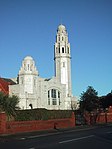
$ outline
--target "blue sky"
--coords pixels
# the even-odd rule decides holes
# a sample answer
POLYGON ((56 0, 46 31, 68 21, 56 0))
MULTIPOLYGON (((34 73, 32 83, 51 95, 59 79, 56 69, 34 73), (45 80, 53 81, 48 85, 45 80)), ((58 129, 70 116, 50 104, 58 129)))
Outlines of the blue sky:
POLYGON ((58 25, 62 23, 66 26, 69 36, 69 41, 71 45, 72 67, 72 91, 75 96, 80 96, 81 93, 86 90, 88 86, 92 86, 98 91, 99 95, 105 95, 112 90, 112 0, 49 0, 0 0, 0 77, 12 78, 16 77, 18 73, 21 66, 22 61, 25 56, 30 55, 34 58, 38 70, 41 77, 49 78, 54 75, 54 46, 56 33, 58 25))

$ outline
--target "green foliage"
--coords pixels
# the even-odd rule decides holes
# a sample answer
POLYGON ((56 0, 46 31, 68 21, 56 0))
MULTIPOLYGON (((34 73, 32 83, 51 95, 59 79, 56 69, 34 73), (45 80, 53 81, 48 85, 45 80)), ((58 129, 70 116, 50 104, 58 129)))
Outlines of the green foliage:
POLYGON ((85 111, 89 111, 90 112, 95 110, 99 107, 99 103, 98 96, 97 97, 98 93, 93 87, 89 86, 88 87, 87 89, 85 93, 84 91, 81 95, 80 105, 80 109, 82 112, 85 111))
POLYGON ((18 97, 14 95, 12 96, 6 95, 1 92, 0 93, 0 111, 4 111, 6 113, 8 117, 14 116, 16 114, 15 111, 15 110, 19 109, 17 105, 18 105, 19 101, 18 97))
POLYGON ((101 106, 101 108, 105 109, 109 107, 110 106, 112 106, 112 92, 110 93, 109 93, 105 96, 103 96, 99 97, 100 102, 101 106))
POLYGON ((20 110, 16 111, 16 113, 15 120, 18 121, 24 121, 39 120, 45 120, 56 119, 67 118, 71 117, 71 115, 72 111, 64 110, 53 110, 39 109, 31 109, 29 110, 20 110))

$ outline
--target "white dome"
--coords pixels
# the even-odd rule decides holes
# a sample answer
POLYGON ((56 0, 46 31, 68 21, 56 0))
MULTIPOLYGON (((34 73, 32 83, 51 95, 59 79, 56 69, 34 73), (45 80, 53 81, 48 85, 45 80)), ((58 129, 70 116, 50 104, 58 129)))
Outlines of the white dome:
POLYGON ((66 27, 65 26, 61 24, 61 25, 58 26, 58 30, 66 30, 66 27))
POLYGON ((35 62, 31 56, 26 56, 22 62, 22 66, 19 72, 19 75, 22 75, 25 74, 23 75, 27 74, 34 75, 38 75, 38 72, 35 65, 35 62))
POLYGON ((27 56, 23 59, 26 60, 33 60, 33 58, 31 56, 27 56))

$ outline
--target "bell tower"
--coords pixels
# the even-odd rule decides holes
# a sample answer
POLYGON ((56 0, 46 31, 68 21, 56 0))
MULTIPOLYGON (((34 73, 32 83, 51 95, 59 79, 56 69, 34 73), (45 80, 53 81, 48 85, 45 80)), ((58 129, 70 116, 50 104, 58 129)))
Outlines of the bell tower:
POLYGON ((71 63, 70 48, 70 44, 68 40, 68 36, 65 26, 61 24, 60 26, 59 24, 57 31, 56 40, 54 48, 54 53, 55 69, 55 75, 57 79, 62 83, 60 84, 65 84, 66 86, 66 97, 70 97, 72 96, 71 81, 71 63))

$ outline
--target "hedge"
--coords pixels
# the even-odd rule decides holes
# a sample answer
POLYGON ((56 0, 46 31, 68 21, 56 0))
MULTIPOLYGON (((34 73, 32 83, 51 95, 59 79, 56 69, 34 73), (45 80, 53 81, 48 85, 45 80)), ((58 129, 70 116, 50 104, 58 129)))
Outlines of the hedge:
POLYGON ((70 110, 55 110, 39 109, 32 109, 28 110, 20 110, 16 111, 16 116, 13 118, 17 121, 25 121, 38 120, 42 120, 57 119, 70 118, 72 113, 72 111, 70 110))

